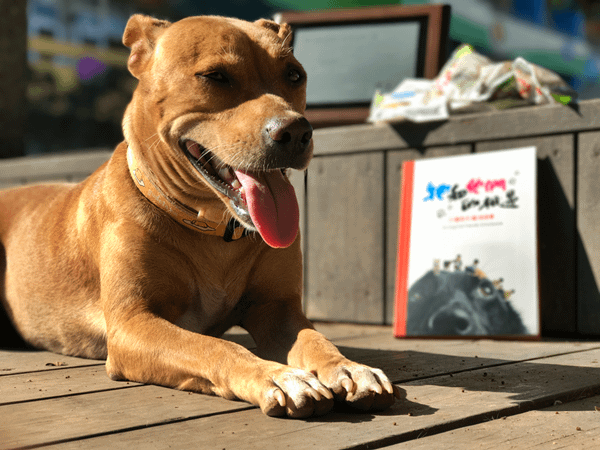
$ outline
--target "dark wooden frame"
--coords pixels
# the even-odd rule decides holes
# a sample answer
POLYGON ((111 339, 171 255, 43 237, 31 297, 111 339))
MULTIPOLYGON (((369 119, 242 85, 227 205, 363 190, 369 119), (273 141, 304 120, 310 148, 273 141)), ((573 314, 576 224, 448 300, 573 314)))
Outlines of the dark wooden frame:
MULTIPOLYGON (((323 26, 339 24, 385 23, 405 19, 412 19, 426 22, 425 42, 424 43, 423 74, 425 78, 432 79, 436 77, 444 63, 447 56, 448 34, 450 22, 450 6, 439 4, 420 5, 371 7, 301 12, 295 11, 280 12, 276 16, 276 20, 281 23, 288 23, 294 28, 305 26, 323 26)), ((308 105, 306 116, 315 128, 329 126, 344 125, 364 122, 369 115, 369 105, 362 106, 312 107, 308 105)))

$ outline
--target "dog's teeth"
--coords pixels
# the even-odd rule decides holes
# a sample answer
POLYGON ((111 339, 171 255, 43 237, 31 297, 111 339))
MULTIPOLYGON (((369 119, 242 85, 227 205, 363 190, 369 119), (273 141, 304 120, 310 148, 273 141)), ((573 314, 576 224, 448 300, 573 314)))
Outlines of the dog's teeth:
POLYGON ((220 178, 225 181, 229 183, 234 179, 233 175, 228 167, 223 167, 225 168, 221 168, 218 172, 220 178))
POLYGON ((231 186, 235 189, 240 189, 242 186, 238 179, 236 178, 231 182, 231 186))

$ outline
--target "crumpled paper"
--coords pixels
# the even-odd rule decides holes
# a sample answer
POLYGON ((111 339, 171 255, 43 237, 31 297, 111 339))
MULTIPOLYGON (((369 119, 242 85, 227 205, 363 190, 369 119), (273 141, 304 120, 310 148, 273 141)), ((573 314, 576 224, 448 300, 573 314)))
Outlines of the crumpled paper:
POLYGON ((549 70, 531 63, 520 57, 512 61, 496 63, 475 51, 472 46, 465 44, 454 51, 454 52, 435 80, 417 79, 405 79, 390 93, 375 92, 368 122, 409 120, 415 122, 422 122, 447 120, 450 114, 503 108, 528 104, 538 105, 559 103, 568 104, 576 101, 576 93, 559 75, 549 70))

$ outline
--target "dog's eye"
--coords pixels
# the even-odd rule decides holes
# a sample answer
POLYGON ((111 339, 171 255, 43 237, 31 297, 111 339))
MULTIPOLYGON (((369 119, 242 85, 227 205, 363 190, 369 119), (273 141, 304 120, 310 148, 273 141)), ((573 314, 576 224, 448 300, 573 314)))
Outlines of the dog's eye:
POLYGON ((297 83, 302 80, 302 75, 300 71, 296 69, 289 69, 287 75, 288 79, 293 83, 297 83))
POLYGON ((219 72, 209 72, 211 73, 201 74, 201 76, 202 76, 221 83, 229 83, 229 81, 225 75, 223 73, 219 72))
POLYGON ((480 285, 479 288, 479 294, 483 297, 489 297, 493 296, 496 290, 495 289, 494 285, 488 280, 483 280, 480 285))

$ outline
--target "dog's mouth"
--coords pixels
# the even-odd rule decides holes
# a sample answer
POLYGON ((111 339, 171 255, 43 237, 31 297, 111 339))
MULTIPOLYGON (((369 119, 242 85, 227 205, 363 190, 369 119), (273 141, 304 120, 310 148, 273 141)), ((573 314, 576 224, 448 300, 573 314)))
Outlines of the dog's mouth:
POLYGON ((196 142, 189 140, 181 140, 180 146, 187 158, 195 168, 212 187, 222 194, 229 197, 231 206, 236 210, 236 214, 241 218, 243 223, 248 226, 254 228, 244 197, 244 189, 231 168, 222 162, 213 154, 202 147, 196 142))
POLYGON ((180 140, 180 146, 188 159, 204 180, 218 192, 228 198, 230 208, 237 218, 244 226, 252 231, 258 231, 265 242, 272 247, 279 248, 287 247, 293 243, 298 233, 299 215, 298 205, 294 190, 283 169, 275 169, 267 171, 257 171, 236 169, 226 164, 215 155, 196 142, 188 139, 180 140))

